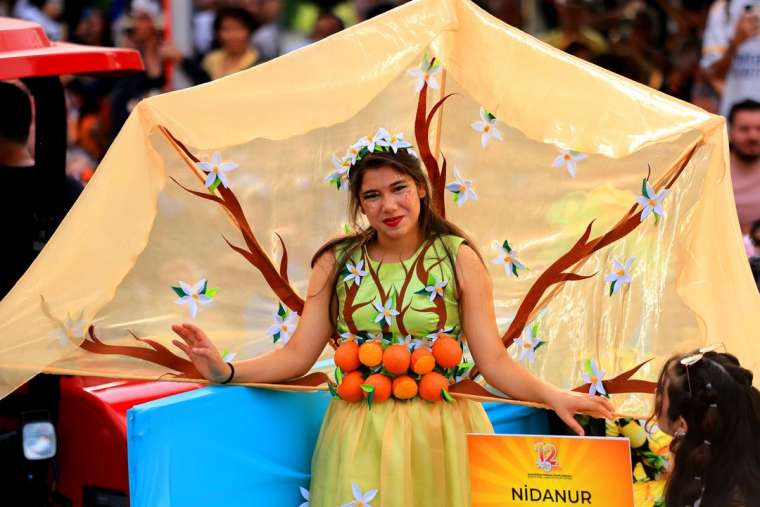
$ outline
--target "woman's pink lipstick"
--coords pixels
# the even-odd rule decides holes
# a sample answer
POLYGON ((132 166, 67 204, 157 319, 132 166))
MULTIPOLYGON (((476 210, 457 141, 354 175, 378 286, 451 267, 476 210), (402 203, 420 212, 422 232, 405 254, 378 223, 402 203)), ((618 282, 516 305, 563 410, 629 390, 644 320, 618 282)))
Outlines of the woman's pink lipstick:
POLYGON ((383 223, 390 227, 397 227, 403 218, 403 216, 397 216, 399 217, 394 217, 383 220, 383 223))

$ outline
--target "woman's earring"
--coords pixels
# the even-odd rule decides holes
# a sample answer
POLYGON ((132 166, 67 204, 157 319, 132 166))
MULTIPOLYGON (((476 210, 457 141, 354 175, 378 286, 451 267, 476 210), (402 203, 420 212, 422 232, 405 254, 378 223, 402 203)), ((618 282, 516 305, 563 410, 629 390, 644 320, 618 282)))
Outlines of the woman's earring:
POLYGON ((674 438, 680 439, 686 436, 686 431, 679 429, 674 432, 674 438))

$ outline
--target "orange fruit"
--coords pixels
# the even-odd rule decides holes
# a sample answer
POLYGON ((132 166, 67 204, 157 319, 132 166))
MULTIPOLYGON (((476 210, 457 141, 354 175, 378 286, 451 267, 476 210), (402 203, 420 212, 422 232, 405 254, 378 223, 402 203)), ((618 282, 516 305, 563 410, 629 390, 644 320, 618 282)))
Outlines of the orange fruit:
POLYGON ((381 343, 374 341, 367 341, 359 347, 359 359, 361 363, 369 367, 374 367, 381 364, 383 356, 383 349, 381 343))
POLYGON ((420 375, 422 375, 432 371, 435 366, 435 358, 429 348, 417 348, 411 355, 411 363, 412 371, 420 375))
MULTIPOLYGON (((380 373, 376 373, 369 376, 364 383, 373 386, 375 390, 374 389, 373 403, 380 403, 386 401, 391 395, 392 387, 392 383, 389 377, 380 373)), ((366 398, 370 393, 364 392, 366 398)))
POLYGON ((410 365, 411 355, 409 351, 405 345, 395 344, 386 348, 383 354, 383 365, 386 370, 395 375, 400 375, 406 373, 410 365))
POLYGON ((392 387, 394 397, 401 400, 405 400, 413 398, 417 394, 418 388, 417 383, 410 377, 406 375, 402 375, 393 380, 392 387))
POLYGON ((344 401, 351 402, 358 402, 364 398, 364 392, 361 386, 364 382, 364 379, 360 371, 353 371, 343 376, 342 381, 337 389, 338 394, 344 401))
POLYGON ((334 356, 334 363, 344 372, 350 372, 355 370, 360 367, 359 354, 359 345, 354 341, 345 341, 336 349, 334 356))
POLYGON ((424 375, 420 381, 419 386, 419 393, 421 398, 425 400, 434 402, 442 400, 442 390, 444 389, 448 391, 449 382, 447 378, 439 373, 435 372, 431 372, 424 375))
POLYGON ((441 336, 433 343, 432 351, 436 361, 442 368, 452 368, 458 365, 462 358, 462 350, 457 340, 447 336, 441 336))

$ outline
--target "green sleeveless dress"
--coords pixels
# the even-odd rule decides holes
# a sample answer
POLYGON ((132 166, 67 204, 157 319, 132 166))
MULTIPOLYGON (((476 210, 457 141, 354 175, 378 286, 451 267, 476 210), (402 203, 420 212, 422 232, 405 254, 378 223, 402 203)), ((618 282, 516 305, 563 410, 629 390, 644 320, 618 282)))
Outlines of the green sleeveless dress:
MULTIPOLYGON (((312 460, 310 507, 368 506, 379 507, 465 507, 471 504, 465 433, 492 433, 493 429, 481 405, 468 399, 433 403, 417 398, 407 401, 399 401, 392 398, 369 408, 366 402, 351 403, 336 399, 331 400, 323 422, 312 460)), ((369 258, 366 251, 358 250, 349 258, 337 283, 338 310, 337 329, 344 339, 352 339, 355 335, 384 337, 413 344, 431 340, 440 332, 460 338, 461 332, 454 273, 457 251, 463 240, 452 235, 425 241, 411 258, 399 263, 379 263, 369 258)))

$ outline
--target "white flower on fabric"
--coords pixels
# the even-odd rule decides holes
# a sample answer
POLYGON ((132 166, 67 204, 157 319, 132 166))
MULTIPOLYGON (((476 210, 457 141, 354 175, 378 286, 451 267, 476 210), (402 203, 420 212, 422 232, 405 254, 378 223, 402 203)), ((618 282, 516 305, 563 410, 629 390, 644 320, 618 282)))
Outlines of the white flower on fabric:
POLYGON ((631 257, 624 264, 615 259, 613 261, 613 271, 606 276, 605 281, 611 283, 610 290, 610 295, 612 295, 619 291, 624 284, 630 284, 632 280, 630 270, 635 258, 631 257))
POLYGON ((481 144, 484 149, 492 138, 501 141, 502 139, 502 134, 496 127, 497 119, 482 107, 480 109, 480 120, 473 123, 471 125, 474 130, 481 133, 481 144))
POLYGON ((299 507, 309 507, 310 505, 310 494, 309 490, 303 487, 299 487, 302 498, 306 501, 300 504, 299 507))
POLYGON ((506 240, 500 245, 497 241, 493 241, 492 248, 498 251, 499 255, 492 259, 492 263, 504 266, 505 273, 510 277, 518 277, 518 269, 526 269, 525 265, 522 264, 517 257, 518 252, 511 248, 507 240, 506 240))
POLYGON ((410 69, 407 74, 414 78, 415 78, 415 86, 416 92, 420 92, 426 82, 430 89, 439 89, 440 85, 435 77, 441 70, 441 65, 437 62, 433 63, 433 60, 423 56, 423 60, 419 68, 410 69))
POLYGON ((421 339, 415 338, 411 335, 406 335, 403 339, 402 343, 411 351, 413 351, 426 345, 426 341, 421 339))
POLYGON ((582 374, 583 381, 590 384, 589 394, 594 395, 598 393, 603 395, 607 393, 602 382, 606 372, 599 369, 594 359, 585 360, 584 371, 582 374))
POLYGON ((476 194, 472 187, 472 180, 462 178, 458 168, 454 167, 454 175, 455 181, 446 185, 446 189, 454 194, 454 200, 460 208, 466 201, 475 201, 478 199, 476 194))
POLYGON ((332 159, 334 170, 325 179, 336 186, 340 190, 344 190, 348 188, 348 174, 351 167, 351 159, 346 157, 342 158, 339 158, 333 154, 332 159))
POLYGON ((345 266, 345 270, 348 274, 342 279, 345 281, 353 280, 356 285, 360 285, 362 277, 367 276, 368 272, 363 269, 364 264, 364 260, 359 260, 355 265, 348 261, 345 266))
POLYGON ((342 333, 340 334, 340 338, 344 341, 353 341, 358 343, 360 339, 360 337, 359 336, 355 334, 350 332, 345 332, 347 333, 342 333))
MULTIPOLYGON (((184 294, 175 303, 182 305, 187 305, 189 309, 192 318, 196 317, 199 307, 198 305, 206 305, 212 302, 212 297, 206 294, 207 279, 202 279, 192 286, 182 281, 179 282, 179 287, 184 294)), ((179 293, 175 287, 175 292, 179 293)))
POLYGON ((527 359, 529 364, 533 364, 535 361, 535 355, 538 348, 545 343, 538 338, 537 335, 538 325, 533 325, 527 329, 526 333, 516 340, 515 339, 515 344, 518 348, 519 352, 518 360, 521 361, 527 359))
POLYGON ((430 301, 433 302, 436 297, 444 297, 444 289, 448 283, 447 279, 440 282, 436 282, 433 284, 425 287, 424 290, 430 294, 430 301))
POLYGON ((357 484, 352 484, 352 492, 354 497, 353 501, 342 505, 341 507, 372 507, 369 502, 373 500, 376 496, 379 490, 375 489, 369 490, 365 493, 363 493, 357 484))
POLYGON ((449 328, 440 329, 433 333, 427 335, 426 337, 430 342, 432 344, 438 339, 443 337, 447 337, 454 338, 453 332, 453 328, 449 327, 449 328))
POLYGON ((376 146, 389 146, 389 141, 390 135, 386 129, 381 127, 378 130, 370 140, 368 138, 367 149, 370 153, 374 152, 376 146))
POLYGON ((395 154, 400 149, 408 149, 412 147, 411 143, 405 140, 403 133, 398 133, 389 135, 384 139, 377 140, 377 143, 379 146, 390 147, 395 154))
POLYGON ((380 304, 380 303, 376 301, 372 303, 375 308, 379 313, 374 322, 379 322, 384 320, 386 325, 391 325, 391 319, 396 316, 400 313, 398 311, 392 308, 393 302, 393 298, 388 298, 384 304, 380 304))
POLYGON ((662 202, 668 192, 668 189, 663 189, 657 194, 655 194, 654 190, 646 178, 642 186, 642 196, 637 197, 636 202, 643 207, 640 220, 643 222, 650 214, 654 213, 656 218, 660 217, 664 218, 665 214, 664 210, 662 207, 662 202))
POLYGON ((52 337, 57 339, 58 342, 61 347, 65 347, 73 342, 78 342, 84 338, 85 334, 86 323, 81 317, 81 314, 77 320, 75 320, 68 314, 62 326, 55 329, 51 332, 52 337))
POLYGON ((570 150, 563 149, 559 148, 559 155, 554 160, 552 166, 556 168, 564 167, 572 177, 576 177, 576 167, 577 163, 587 158, 586 154, 570 150))
POLYGON ((210 188, 219 180, 225 188, 229 188, 229 182, 226 173, 235 169, 238 168, 238 164, 233 162, 223 162, 219 151, 215 151, 212 155, 210 161, 206 162, 200 162, 196 163, 197 167, 207 173, 207 176, 205 182, 205 187, 210 188))
POLYGON ((267 330, 266 335, 273 338, 273 342, 276 343, 280 341, 284 344, 288 344, 287 343, 297 327, 298 314, 287 309, 280 303, 277 311, 273 314, 274 324, 267 330))

